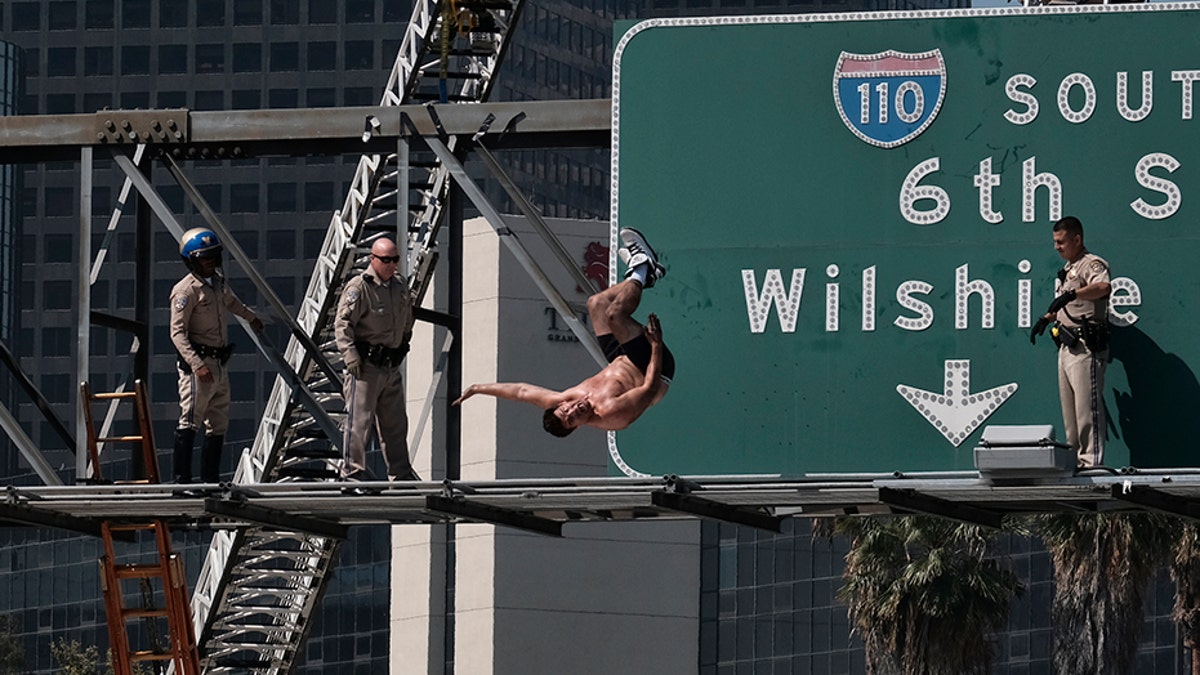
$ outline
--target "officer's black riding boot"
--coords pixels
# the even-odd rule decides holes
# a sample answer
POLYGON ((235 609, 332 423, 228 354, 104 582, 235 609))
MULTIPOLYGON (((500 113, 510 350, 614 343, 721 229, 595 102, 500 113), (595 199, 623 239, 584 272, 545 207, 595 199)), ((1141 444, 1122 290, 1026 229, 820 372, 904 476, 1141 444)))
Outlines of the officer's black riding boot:
POLYGON ((201 479, 203 483, 220 483, 220 465, 224 436, 220 435, 207 435, 202 449, 201 460, 201 479))
POLYGON ((196 430, 189 428, 176 429, 174 447, 174 466, 175 482, 181 484, 191 483, 192 479, 192 470, 191 466, 196 430))

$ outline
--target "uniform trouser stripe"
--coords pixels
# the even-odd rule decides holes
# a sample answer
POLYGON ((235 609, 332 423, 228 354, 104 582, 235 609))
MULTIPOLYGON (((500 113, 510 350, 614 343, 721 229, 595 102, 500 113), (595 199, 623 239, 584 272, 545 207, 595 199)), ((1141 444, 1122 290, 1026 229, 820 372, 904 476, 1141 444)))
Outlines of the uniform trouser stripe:
POLYGON ((364 470, 366 466, 357 466, 351 446, 355 431, 354 418, 355 403, 357 388, 357 378, 348 373, 343 374, 347 382, 345 399, 346 405, 346 418, 343 436, 343 476, 355 476, 364 470))
POLYGON ((1093 466, 1100 464, 1100 455, 1099 442, 1100 434, 1104 433, 1104 422, 1100 414, 1102 402, 1098 384, 1098 356, 1089 350, 1090 386, 1091 425, 1090 446, 1091 460, 1093 466))
MULTIPOLYGON (((196 405, 187 405, 187 413, 186 418, 187 422, 186 427, 193 429, 197 428, 195 417, 196 405)), ((194 398, 198 389, 199 382, 193 371, 192 373, 188 375, 189 379, 191 396, 194 398)))

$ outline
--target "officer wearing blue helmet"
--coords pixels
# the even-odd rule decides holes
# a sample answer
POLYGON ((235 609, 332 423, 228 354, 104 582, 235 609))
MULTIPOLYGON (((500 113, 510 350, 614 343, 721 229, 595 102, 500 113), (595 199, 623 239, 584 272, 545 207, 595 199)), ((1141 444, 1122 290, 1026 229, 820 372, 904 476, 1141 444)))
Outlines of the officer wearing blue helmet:
POLYGON ((246 319, 256 332, 262 330, 262 321, 236 297, 219 272, 223 247, 217 235, 208 228, 194 228, 184 233, 180 242, 180 254, 189 271, 171 290, 170 336, 178 354, 179 393, 181 413, 175 436, 174 457, 176 483, 190 483, 192 479, 192 455, 196 434, 202 422, 205 428, 205 439, 201 454, 200 475, 203 483, 220 482, 220 462, 224 436, 227 430, 230 393, 226 364, 232 352, 227 329, 227 314, 231 312, 246 319))

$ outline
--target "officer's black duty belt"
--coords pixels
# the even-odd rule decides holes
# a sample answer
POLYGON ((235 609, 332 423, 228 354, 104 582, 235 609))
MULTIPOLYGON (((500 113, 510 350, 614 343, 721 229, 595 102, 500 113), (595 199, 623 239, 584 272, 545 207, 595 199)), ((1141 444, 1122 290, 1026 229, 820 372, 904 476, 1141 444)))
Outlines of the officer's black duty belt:
POLYGON ((227 362, 233 352, 234 346, 233 344, 222 346, 211 346, 192 343, 190 344, 200 358, 214 358, 218 359, 223 363, 227 362))
MULTIPOLYGON (((222 346, 213 346, 198 344, 191 341, 190 346, 200 358, 205 359, 211 358, 218 359, 222 365, 226 364, 234 350, 235 346, 233 343, 222 346)), ((177 361, 180 368, 184 373, 191 373, 192 369, 185 359, 181 355, 177 355, 177 361)))
POLYGON ((363 341, 357 341, 355 346, 362 359, 378 367, 386 367, 399 365, 402 361, 408 350, 406 346, 396 347, 389 347, 379 344, 373 344, 363 341))

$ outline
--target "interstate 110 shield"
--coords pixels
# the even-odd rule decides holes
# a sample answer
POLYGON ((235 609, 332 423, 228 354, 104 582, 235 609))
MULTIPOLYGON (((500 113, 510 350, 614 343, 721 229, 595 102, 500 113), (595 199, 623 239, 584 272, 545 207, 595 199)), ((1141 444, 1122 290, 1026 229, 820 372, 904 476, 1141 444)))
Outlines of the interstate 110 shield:
POLYGON ((1195 118, 1200 59, 1197 4, 655 20, 625 25, 614 62, 614 229, 629 225, 644 232, 670 273, 644 295, 638 318, 656 311, 679 368, 667 397, 614 439, 615 466, 628 473, 703 475, 973 470, 973 449, 986 425, 1052 424, 1064 439, 1054 346, 1047 335, 1031 345, 1030 327, 1049 305, 1061 260, 1052 245, 1052 223, 1066 214, 1082 219, 1088 249, 1109 261, 1113 282, 1110 361, 1102 394, 1108 412, 1106 466, 1194 466, 1193 439, 1199 437, 1200 297, 1200 122, 1195 118))

